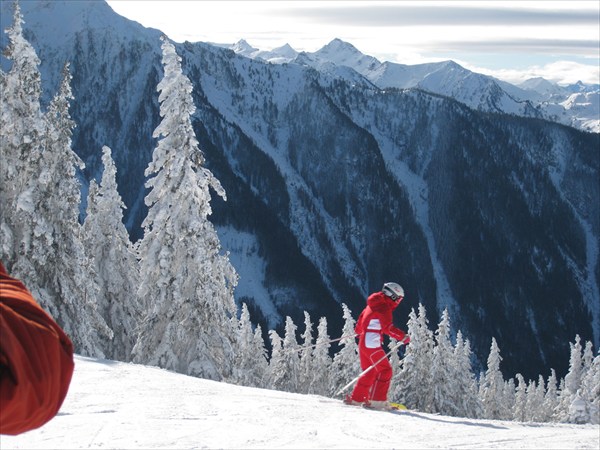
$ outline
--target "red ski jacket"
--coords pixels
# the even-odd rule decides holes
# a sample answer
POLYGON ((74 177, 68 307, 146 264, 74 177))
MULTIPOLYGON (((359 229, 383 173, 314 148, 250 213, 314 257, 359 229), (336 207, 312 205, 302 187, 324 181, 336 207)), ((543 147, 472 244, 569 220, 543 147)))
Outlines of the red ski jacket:
POLYGON ((359 317, 355 328, 355 332, 360 335, 359 342, 360 349, 372 349, 381 348, 383 341, 383 335, 385 334, 399 340, 403 340, 406 336, 405 332, 395 327, 392 322, 392 315, 393 311, 399 304, 381 292, 377 292, 370 295, 367 300, 367 306, 362 312, 359 317))
POLYGON ((9 276, 0 261, 0 434, 16 435, 40 427, 55 416, 67 394, 74 368, 72 343, 61 328, 35 301, 30 293, 20 281, 9 276))

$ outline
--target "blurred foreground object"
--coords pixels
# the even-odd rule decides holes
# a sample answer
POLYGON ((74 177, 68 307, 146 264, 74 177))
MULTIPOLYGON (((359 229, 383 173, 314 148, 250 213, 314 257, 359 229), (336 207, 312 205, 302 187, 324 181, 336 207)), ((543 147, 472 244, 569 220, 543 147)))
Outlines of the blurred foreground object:
POLYGON ((0 434, 16 435, 42 426, 56 415, 66 396, 71 380, 74 368, 72 342, 54 320, 37 303, 22 282, 8 275, 0 261, 0 434))

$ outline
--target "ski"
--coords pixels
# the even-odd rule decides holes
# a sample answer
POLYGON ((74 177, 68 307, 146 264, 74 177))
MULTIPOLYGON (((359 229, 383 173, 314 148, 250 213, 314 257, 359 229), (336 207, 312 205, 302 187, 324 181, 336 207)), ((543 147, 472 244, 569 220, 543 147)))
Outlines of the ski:
POLYGON ((376 411, 392 412, 407 411, 409 411, 408 410, 405 405, 398 403, 389 402, 389 409, 382 409, 374 407, 371 406, 367 404, 363 405, 363 408, 376 411))
POLYGON ((345 405, 359 407, 366 409, 377 411, 386 411, 390 412, 399 411, 408 411, 408 408, 404 405, 400 403, 393 402, 389 402, 390 409, 380 409, 373 407, 368 404, 356 404, 348 403, 348 402, 344 400, 343 402, 345 405))
POLYGON ((408 409, 404 404, 391 402, 390 404, 392 407, 393 408, 397 410, 408 410, 408 409))

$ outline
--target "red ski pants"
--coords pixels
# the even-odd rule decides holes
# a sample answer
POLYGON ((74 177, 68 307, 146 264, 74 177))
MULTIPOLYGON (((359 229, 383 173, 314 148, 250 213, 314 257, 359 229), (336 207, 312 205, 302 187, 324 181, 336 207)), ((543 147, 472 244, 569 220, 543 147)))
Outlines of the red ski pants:
POLYGON ((389 361, 382 348, 370 349, 360 348, 360 356, 361 368, 365 370, 374 364, 379 361, 374 367, 362 376, 358 380, 351 397, 355 401, 361 402, 372 401, 386 401, 392 375, 392 369, 389 361))

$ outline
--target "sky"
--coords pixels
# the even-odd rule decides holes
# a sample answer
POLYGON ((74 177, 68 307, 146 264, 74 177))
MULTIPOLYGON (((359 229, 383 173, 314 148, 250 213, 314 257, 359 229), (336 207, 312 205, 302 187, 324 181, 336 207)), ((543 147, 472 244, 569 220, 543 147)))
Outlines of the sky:
POLYGON ((197 41, 228 44, 244 39, 259 50, 268 50, 288 44, 298 51, 314 52, 336 38, 349 42, 362 52, 380 60, 408 64, 452 60, 471 70, 515 83, 539 76, 561 84, 569 84, 580 80, 586 83, 600 84, 600 2, 596 0, 586 1, 427 1, 292 1, 124 0, 108 0, 109 4, 116 12, 145 26, 160 29, 176 42, 197 41))
POLYGON ((548 424, 466 419, 411 411, 383 412, 345 405, 337 399, 245 387, 191 377, 152 367, 76 356, 74 375, 66 398, 57 416, 41 428, 16 436, 2 435, 1 449, 157 449, 216 448, 233 449, 389 449, 393 448, 420 449, 456 448, 473 449, 598 449, 598 425, 548 424))

